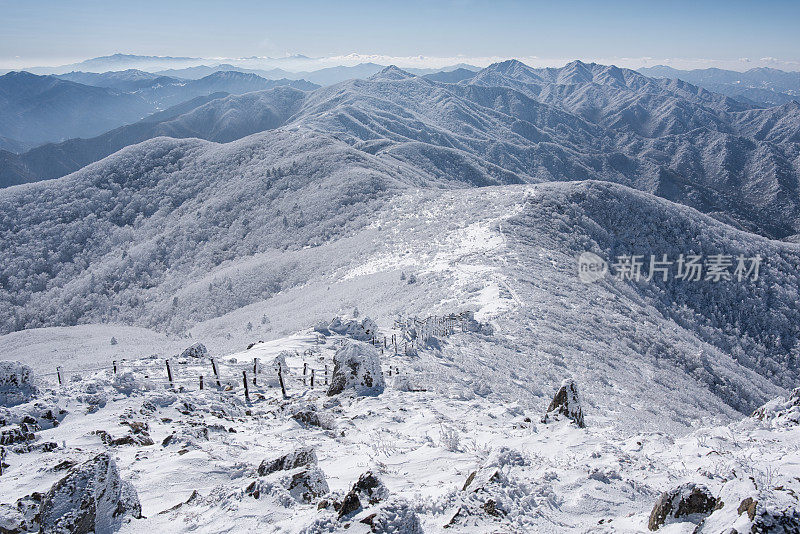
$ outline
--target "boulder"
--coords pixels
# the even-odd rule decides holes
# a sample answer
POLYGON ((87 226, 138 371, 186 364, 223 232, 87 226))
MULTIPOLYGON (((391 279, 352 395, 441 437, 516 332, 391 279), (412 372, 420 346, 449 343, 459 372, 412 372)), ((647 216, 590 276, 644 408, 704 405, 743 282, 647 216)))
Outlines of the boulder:
POLYGON ((17 361, 0 361, 0 406, 15 406, 23 403, 28 402, 38 394, 38 390, 34 384, 34 376, 31 368, 17 361))
POLYGON ((309 465, 288 471, 280 471, 264 478, 253 481, 245 490, 245 494, 259 500, 262 495, 272 495, 280 500, 293 499, 298 502, 309 503, 330 492, 324 473, 316 465, 309 465))
POLYGON ((705 486, 688 483, 670 491, 662 493, 654 506, 649 518, 648 527, 652 532, 664 525, 678 520, 698 522, 711 514, 720 502, 715 498, 705 486))
POLYGON ((371 526, 370 531, 374 533, 389 533, 420 534, 424 533, 421 523, 412 505, 406 501, 398 498, 389 501, 381 505, 364 518, 358 522, 371 526))
POLYGON ((305 407, 297 408, 292 415, 292 418, 305 427, 318 427, 327 430, 334 430, 336 427, 336 422, 330 414, 318 411, 315 406, 310 405, 305 407))
MULTIPOLYGON (((324 330, 346 336, 356 340, 365 341, 371 341, 378 331, 378 326, 374 321, 367 317, 360 321, 354 319, 350 320, 345 320, 336 316, 324 330)), ((316 331, 322 333, 320 328, 316 331)))
POLYGON ((317 458, 314 449, 310 447, 303 447, 274 459, 262 461, 258 469, 258 475, 263 476, 282 470, 290 470, 304 466, 312 466, 317 464, 317 458))
POLYGON ((584 428, 585 426, 581 399, 576 385, 572 379, 565 379, 550 404, 542 420, 543 424, 552 420, 556 420, 563 416, 575 422, 579 428, 584 428))
POLYGON ((287 488, 292 496, 298 501, 309 503, 321 497, 330 491, 323 472, 317 466, 309 466, 294 473, 289 481, 287 488))
POLYGON ((198 342, 187 348, 181 353, 180 358, 201 358, 208 357, 208 352, 205 346, 202 343, 198 342))
POLYGON ((374 505, 387 498, 389 494, 385 486, 370 470, 361 475, 344 498, 339 509, 339 519, 361 510, 364 505, 374 505))
POLYGON ((327 393, 330 397, 351 389, 356 395, 368 396, 381 394, 384 390, 385 384, 381 370, 380 355, 376 348, 368 344, 355 341, 350 341, 341 347, 334 356, 334 367, 330 386, 327 393))
POLYGON ((91 532, 102 534, 116 531, 125 519, 130 517, 141 518, 141 507, 136 491, 130 483, 121 479, 115 462, 108 453, 102 453, 90 460, 70 470, 64 478, 54 484, 42 500, 37 518, 42 534, 55 533, 87 534, 91 532))

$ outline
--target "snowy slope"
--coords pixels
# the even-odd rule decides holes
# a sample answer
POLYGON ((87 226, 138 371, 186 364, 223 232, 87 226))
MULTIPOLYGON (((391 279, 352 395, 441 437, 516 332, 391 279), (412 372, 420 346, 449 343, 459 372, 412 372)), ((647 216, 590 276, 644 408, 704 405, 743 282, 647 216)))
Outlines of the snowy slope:
MULTIPOLYGON (((702 426, 683 436, 631 427, 621 431, 612 424, 617 414, 586 406, 587 428, 579 429, 567 420, 539 422, 544 408, 504 396, 463 366, 475 357, 474 344, 479 334, 459 333, 441 340, 442 349, 423 350, 415 357, 383 355, 384 374, 395 371, 385 391, 377 396, 326 395, 324 383, 302 384, 302 363, 321 370, 344 340, 336 334, 320 346, 308 330, 228 356, 220 365, 222 380, 231 387, 217 389, 210 378, 209 359, 172 359, 179 390, 170 389, 160 360, 128 360, 115 378, 111 369, 85 375, 58 389, 41 381, 40 402, 49 402, 68 412, 57 427, 37 431, 31 452, 11 452, 3 478, 3 520, 14 521, 13 504, 33 491, 45 492, 73 466, 107 450, 116 461, 122 478, 132 484, 141 503, 142 518, 126 518, 119 532, 188 531, 358 532, 646 532, 650 511, 662 492, 698 483, 722 502, 713 513, 672 520, 661 532, 692 532, 706 515, 700 532, 718 532, 771 522, 782 515, 796 526, 797 457, 797 407, 781 398, 769 404, 762 419, 743 417, 726 425, 702 426), (236 370, 251 368, 254 356, 266 363, 285 350, 290 371, 285 377, 288 398, 283 398, 270 366, 265 364, 246 401, 236 370), (343 517, 334 509, 363 473, 371 473, 380 483, 373 502, 360 495, 361 507, 343 517), (272 472, 262 467, 285 453, 313 449, 308 458, 272 472), (290 488, 310 471, 324 480, 307 498, 290 488), (752 517, 739 502, 755 500, 752 517), (196 380, 204 372, 208 380, 200 392, 196 380), (45 453, 35 444, 52 443, 54 448, 45 453), (374 513, 373 526, 363 524, 374 513)), ((487 367, 480 376, 492 378, 500 371, 487 367)), ((543 385, 550 395, 559 383, 543 385)))

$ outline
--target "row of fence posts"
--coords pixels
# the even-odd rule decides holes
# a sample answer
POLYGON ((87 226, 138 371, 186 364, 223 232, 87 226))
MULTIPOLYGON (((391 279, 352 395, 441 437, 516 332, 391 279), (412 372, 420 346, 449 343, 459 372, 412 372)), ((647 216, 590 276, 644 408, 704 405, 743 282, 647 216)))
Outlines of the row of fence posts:
MULTIPOLYGON (((309 373, 308 362, 303 362, 303 384, 307 386, 307 376, 310 381, 310 386, 315 387, 316 370, 312 368, 309 373)), ((215 358, 210 358, 211 366, 217 388, 221 388, 221 380, 219 371, 215 358)), ((282 365, 277 365, 277 374, 283 397, 288 397, 282 369, 282 365)), ((257 379, 261 369, 259 358, 255 357, 253 363, 253 371, 252 386, 258 386, 257 379)), ((172 389, 176 387, 170 359, 166 359, 165 362, 168 381, 172 389)), ((385 335, 382 341, 373 336, 371 342, 375 346, 381 346, 381 354, 388 348, 389 342, 385 335)), ((243 384, 245 397, 249 402, 249 382, 246 370, 243 370, 243 384)), ((56 372, 59 386, 65 386, 65 381, 62 366, 56 366, 56 372)), ((394 348, 394 354, 398 355, 398 343, 397 334, 392 334, 391 343, 394 348)), ((329 370, 327 363, 324 367, 324 385, 328 385, 329 370)), ((199 379, 199 389, 204 391, 204 375, 200 374, 199 379)), ((400 325, 405 335, 407 322, 396 321, 396 326, 400 325)), ((113 373, 118 375, 118 360, 112 362, 113 373)), ((425 325, 431 318, 430 316, 424 323, 413 317, 413 322, 425 325)), ((389 365, 388 376, 392 376, 393 369, 389 365)), ((405 353, 408 353, 409 343, 405 343, 405 353)), ((304 355, 313 354, 310 349, 305 351, 304 355)), ((452 334, 454 322, 448 326, 452 334)), ((395 374, 399 374, 399 367, 395 366, 395 374)), ((455 319, 455 315, 444 319, 455 319)), ((447 326, 444 331, 447 332, 447 326)))

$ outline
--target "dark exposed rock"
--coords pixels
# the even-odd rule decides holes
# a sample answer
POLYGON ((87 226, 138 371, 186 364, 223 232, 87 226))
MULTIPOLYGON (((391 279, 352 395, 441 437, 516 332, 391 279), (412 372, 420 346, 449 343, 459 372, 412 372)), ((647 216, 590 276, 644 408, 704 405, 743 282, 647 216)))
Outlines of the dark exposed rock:
POLYGON ((497 504, 494 499, 490 498, 483 504, 483 508, 486 513, 493 516, 498 517, 502 516, 503 514, 499 508, 498 509, 497 504))
POLYGON ((746 511, 750 520, 754 519, 756 512, 756 508, 758 503, 759 502, 750 497, 746 497, 740 504, 737 511, 740 515, 746 511))
POLYGON ((371 471, 367 471, 359 477, 343 500, 339 512, 339 519, 348 516, 361 509, 365 504, 372 505, 376 504, 388 497, 388 491, 384 485, 371 471))
POLYGON ((193 490, 193 491, 188 499, 158 513, 160 515, 176 511, 186 505, 190 504, 199 498, 200 496, 197 490, 193 490))
POLYGON ((573 421, 581 428, 585 427, 582 405, 576 384, 570 379, 563 381, 559 389, 548 407, 547 411, 542 420, 545 423, 552 419, 558 419, 561 415, 573 421))
POLYGON ((498 482, 502 480, 502 475, 498 467, 489 467, 483 468, 470 474, 464 484, 462 491, 476 492, 484 488, 488 484, 492 482, 498 482))
POLYGON ((673 519, 686 518, 697 516, 703 518, 711 513, 720 503, 705 486, 688 483, 661 495, 655 504, 649 519, 648 528, 654 531, 673 519))
POLYGON ((115 462, 108 453, 103 453, 75 468, 53 486, 43 498, 39 510, 37 520, 43 534, 54 533, 88 534, 90 532, 112 532, 118 529, 125 517, 141 518, 141 508, 137 494, 132 485, 120 478, 115 462))
POLYGON ((289 470, 304 466, 317 465, 317 457, 312 447, 303 447, 274 459, 262 461, 258 468, 258 475, 263 476, 282 470, 289 470))
POLYGON ((0 428, 0 445, 10 445, 32 441, 36 438, 33 432, 28 430, 26 426, 20 425, 19 426, 0 428))
POLYGON ((339 519, 348 516, 356 512, 362 508, 362 505, 359 498, 357 494, 351 492, 346 495, 341 504, 339 511, 339 519))
POLYGON ((313 426, 328 430, 332 430, 336 427, 335 422, 329 414, 318 411, 312 407, 308 407, 299 410, 292 415, 293 420, 294 419, 304 426, 313 426))

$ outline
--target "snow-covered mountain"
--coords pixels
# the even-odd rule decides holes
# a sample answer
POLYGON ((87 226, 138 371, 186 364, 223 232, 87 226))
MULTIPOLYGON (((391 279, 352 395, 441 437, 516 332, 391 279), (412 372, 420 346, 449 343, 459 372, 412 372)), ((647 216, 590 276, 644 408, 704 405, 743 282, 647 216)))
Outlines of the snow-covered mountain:
MULTIPOLYGON (((798 138, 800 116, 796 103, 763 110, 677 80, 656 80, 626 69, 574 62, 560 69, 533 69, 513 60, 492 66, 456 83, 442 83, 390 67, 367 80, 352 80, 309 93, 297 112, 283 113, 284 123, 269 122, 269 127, 304 127, 335 136, 362 150, 415 165, 437 180, 466 179, 475 184, 533 182, 556 180, 597 179, 621 183, 682 203, 733 224, 771 237, 788 238, 800 232, 796 198, 798 138)), ((8 165, 8 183, 28 182, 37 176, 24 161, 8 165)), ((195 82, 206 92, 220 87, 213 79, 253 75, 219 73, 195 82)), ((214 130, 214 123, 194 128, 200 138, 217 139, 202 132, 214 130)), ((243 113, 230 115, 229 122, 247 118, 249 103, 242 101, 243 113)), ((229 141, 233 132, 252 133, 253 127, 230 127, 229 141)), ((247 79, 226 89, 253 89, 247 79)), ((229 108, 237 105, 234 100, 224 103, 229 108)))
POLYGON ((643 74, 650 77, 680 79, 700 86, 712 91, 730 96, 746 102, 752 102, 764 106, 771 106, 787 104, 792 101, 800 101, 800 72, 787 72, 776 69, 763 67, 751 69, 745 72, 739 72, 715 68, 688 70, 680 70, 658 64, 658 66, 637 69, 643 74))
POLYGON ((0 77, 0 135, 24 144, 35 144, 75 137, 90 137, 126 123, 133 122, 152 112, 152 106, 139 95, 124 93, 104 88, 89 86, 48 76, 39 76, 25 72, 11 72, 0 77))
MULTIPOLYGON (((122 125, 135 122, 150 114, 199 97, 221 92, 236 94, 265 90, 280 86, 289 86, 304 90, 315 89, 316 85, 304 80, 268 80, 254 74, 234 72, 216 72, 200 79, 187 81, 173 78, 140 75, 136 72, 124 71, 94 75, 90 73, 75 73, 67 77, 84 81, 79 83, 50 76, 39 76, 24 72, 13 72, 0 77, 0 135, 8 139, 0 149, 53 142, 79 137, 92 137, 122 125)), ((27 181, 21 177, 4 180, 6 184, 27 181)))
POLYGON ((798 110, 795 104, 764 109, 680 81, 649 78, 631 70, 574 62, 560 69, 533 69, 513 60, 443 82, 388 66, 374 75, 306 92, 288 86, 195 101, 87 141, 71 141, 39 154, 54 161, 80 152, 89 164, 69 175, 0 189, 0 354, 32 367, 4 366, 5 437, 24 441, 9 457, 0 516, 9 525, 49 526, 53 513, 84 497, 67 489, 102 471, 104 503, 92 517, 124 532, 267 529, 291 532, 449 532, 606 531, 721 532, 797 528, 797 450, 800 367, 800 245, 781 238, 797 234, 798 110), (606 259, 695 256, 762 259, 758 276, 722 280, 604 276, 585 284, 578 275, 577 258, 586 251, 606 259), (457 314, 463 328, 426 337, 397 319, 457 314), (301 371, 339 369, 336 384, 362 380, 349 394, 310 386, 301 371), (35 385, 32 376, 51 373, 55 358, 69 373, 35 385), (290 386, 283 395, 275 368, 290 386), (382 350, 363 342, 384 339, 382 350), (388 340, 401 338, 397 355, 388 340))
POLYGON ((156 84, 165 85, 175 85, 179 84, 183 81, 174 77, 158 75, 135 69, 129 69, 122 71, 111 71, 99 73, 75 71, 54 76, 58 78, 96 87, 104 87, 126 92, 132 92, 151 87, 156 84))

